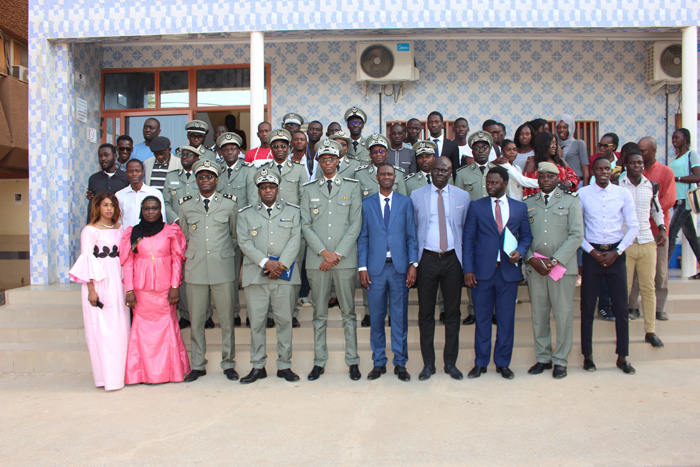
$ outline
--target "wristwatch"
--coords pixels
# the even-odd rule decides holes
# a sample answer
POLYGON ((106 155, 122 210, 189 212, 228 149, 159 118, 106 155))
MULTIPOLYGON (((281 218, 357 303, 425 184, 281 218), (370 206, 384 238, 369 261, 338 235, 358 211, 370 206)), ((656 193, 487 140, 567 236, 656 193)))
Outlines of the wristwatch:
POLYGON ((554 259, 556 258, 551 258, 550 262, 551 262, 552 265, 556 266, 558 264, 558 260, 554 259))
POLYGON ((663 226, 659 226, 658 229, 659 231, 664 230, 662 231, 667 231, 666 227, 664 226, 666 225, 661 225, 663 226))
POLYGON ((418 262, 414 262, 410 264, 412 265, 416 268, 418 268, 418 264, 419 264, 418 262))
POLYGON ((619 249, 618 247, 616 250, 616 251, 619 257, 620 256, 624 253, 624 251, 619 249))

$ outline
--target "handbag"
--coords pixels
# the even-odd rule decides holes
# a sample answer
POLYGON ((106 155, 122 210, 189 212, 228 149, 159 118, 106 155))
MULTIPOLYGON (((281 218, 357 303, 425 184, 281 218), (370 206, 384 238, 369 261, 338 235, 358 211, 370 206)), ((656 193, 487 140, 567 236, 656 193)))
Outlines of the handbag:
MULTIPOLYGON (((696 214, 700 214, 700 187, 696 184, 695 188, 689 189, 686 194, 687 202, 691 210, 696 214)), ((689 175, 692 174, 691 162, 690 161, 690 151, 688 155, 689 175)), ((692 183, 688 185, 692 187, 692 183)))

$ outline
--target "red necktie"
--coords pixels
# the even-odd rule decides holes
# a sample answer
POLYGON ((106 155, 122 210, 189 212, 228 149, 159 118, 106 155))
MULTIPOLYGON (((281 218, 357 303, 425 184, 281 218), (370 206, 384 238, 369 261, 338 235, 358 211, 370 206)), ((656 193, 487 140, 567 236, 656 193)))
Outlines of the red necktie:
POLYGON ((495 218, 499 233, 503 233, 503 227, 501 210, 500 205, 500 200, 495 200, 495 218))

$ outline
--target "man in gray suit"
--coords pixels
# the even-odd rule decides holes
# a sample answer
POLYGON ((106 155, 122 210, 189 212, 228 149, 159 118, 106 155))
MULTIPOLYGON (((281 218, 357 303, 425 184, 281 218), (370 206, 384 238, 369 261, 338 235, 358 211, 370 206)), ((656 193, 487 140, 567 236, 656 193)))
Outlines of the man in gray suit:
POLYGON ((434 343, 435 321, 434 315, 438 286, 442 292, 445 311, 445 345, 444 354, 445 372, 455 379, 462 379, 463 375, 456 367, 459 345, 460 312, 459 305, 461 299, 462 277, 462 240, 463 228, 470 202, 469 194, 454 186, 448 185, 448 181, 452 174, 452 165, 448 157, 438 157, 431 168, 432 183, 416 190, 411 193, 414 209, 417 232, 420 261, 418 268, 417 284, 419 300, 419 324, 421 352, 425 366, 419 375, 419 380, 427 380, 436 372, 434 343))

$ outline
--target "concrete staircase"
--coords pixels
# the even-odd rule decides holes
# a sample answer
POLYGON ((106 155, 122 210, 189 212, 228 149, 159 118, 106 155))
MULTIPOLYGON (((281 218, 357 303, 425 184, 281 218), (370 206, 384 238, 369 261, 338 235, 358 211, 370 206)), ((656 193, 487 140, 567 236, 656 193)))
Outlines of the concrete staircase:
MULTIPOLYGON (((32 286, 7 291, 7 305, 0 307, 0 373, 89 373, 91 369, 84 333, 80 300, 80 286, 75 284, 32 286)), ((670 317, 669 321, 657 322, 657 333, 665 343, 664 349, 654 349, 644 341, 643 319, 630 322, 630 359, 639 371, 643 366, 642 361, 700 357, 700 282, 673 279, 670 284, 670 294, 666 309, 670 317)), ((526 287, 520 287, 518 304, 516 309, 515 344, 512 367, 525 368, 535 361, 534 357, 529 295, 526 287)), ((313 366, 313 348, 312 307, 300 307, 301 328, 294 329, 294 346, 293 369, 304 376, 313 366)), ((343 332, 339 308, 331 308, 329 315, 328 334, 329 360, 326 371, 345 372, 343 332)), ((599 367, 614 365, 615 334, 614 323, 596 320, 594 324, 594 356, 599 367)), ((408 336, 409 358, 408 370, 416 375, 422 367, 419 342, 417 291, 411 290, 409 298, 409 325, 408 336)), ((365 375, 372 366, 369 328, 359 327, 359 322, 364 314, 361 291, 356 292, 356 312, 358 317, 358 342, 362 371, 365 375)), ((237 367, 240 373, 246 373, 250 368, 249 358, 250 332, 245 326, 235 329, 237 367)), ((473 365, 474 326, 461 326, 459 366, 465 372, 473 365)), ((219 374, 221 333, 219 327, 206 331, 207 342, 208 373, 219 374)), ((574 346, 570 358, 571 368, 579 368, 581 363, 579 302, 577 290, 574 323, 574 346)), ((275 329, 267 329, 268 370, 275 370, 276 348, 275 329)), ((441 324, 437 322, 435 340, 439 367, 443 366, 439 358, 444 342, 444 332, 441 324)), ((189 349, 190 331, 182 330, 184 342, 189 349)), ((241 290, 242 318, 245 323, 245 297, 241 290)), ((463 312, 466 313, 466 293, 463 293, 463 312)), ((386 352, 391 360, 390 342, 386 352)))

